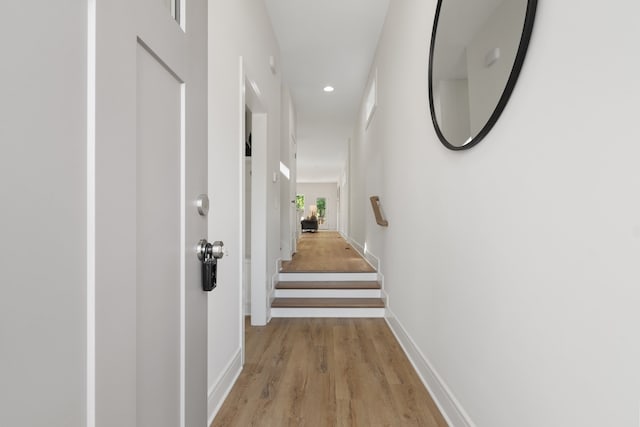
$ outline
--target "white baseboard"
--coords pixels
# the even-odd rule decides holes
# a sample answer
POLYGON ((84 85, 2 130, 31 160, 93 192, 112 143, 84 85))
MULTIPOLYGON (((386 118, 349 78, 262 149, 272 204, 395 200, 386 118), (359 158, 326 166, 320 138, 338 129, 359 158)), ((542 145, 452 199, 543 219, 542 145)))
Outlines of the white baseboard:
POLYGON ((449 426, 454 427, 475 427, 475 425, 442 379, 433 367, 429 361, 420 350, 393 313, 387 307, 387 314, 386 321, 414 368, 425 385, 449 426))
POLYGON ((381 272, 380 263, 380 259, 369 251, 365 250, 364 246, 352 238, 348 236, 341 232, 340 231, 340 235, 361 255, 366 262, 374 268, 377 272, 381 272))
POLYGON ((242 370, 242 350, 238 348, 238 350, 225 369, 214 384, 210 387, 208 395, 208 424, 210 426, 232 388, 239 376, 242 370))

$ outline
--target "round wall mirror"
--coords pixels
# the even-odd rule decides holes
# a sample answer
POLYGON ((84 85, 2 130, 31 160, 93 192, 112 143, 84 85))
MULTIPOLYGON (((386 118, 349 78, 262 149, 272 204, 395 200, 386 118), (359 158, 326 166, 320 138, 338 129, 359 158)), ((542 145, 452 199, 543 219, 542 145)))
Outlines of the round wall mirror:
POLYGON ((448 149, 461 150, 470 148, 484 138, 496 122, 505 106, 514 87, 523 63, 533 26, 537 0, 438 0, 432 35, 429 62, 429 99, 432 119, 438 137, 448 149))

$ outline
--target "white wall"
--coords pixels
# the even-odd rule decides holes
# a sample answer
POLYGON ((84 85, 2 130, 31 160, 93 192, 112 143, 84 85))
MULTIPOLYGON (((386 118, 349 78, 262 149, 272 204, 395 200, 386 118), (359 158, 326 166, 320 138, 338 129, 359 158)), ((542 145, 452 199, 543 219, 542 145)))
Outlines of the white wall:
POLYGON ((319 229, 332 230, 337 230, 337 224, 338 212, 337 201, 338 183, 297 183, 297 194, 303 194, 305 197, 305 203, 304 216, 310 216, 310 205, 316 205, 317 198, 322 197, 326 197, 326 208, 325 223, 321 225, 319 223, 319 229))
MULTIPOLYGON (((428 109, 427 56, 436 1, 392 1, 374 65, 378 73, 378 109, 368 132, 359 127, 351 144, 351 234, 381 258, 394 326, 405 331, 431 365, 468 416, 470 425, 489 427, 526 426, 638 426, 640 395, 640 214, 637 122, 640 64, 636 46, 640 33, 635 21, 640 12, 640 3, 618 0, 603 5, 572 0, 540 3, 529 52, 516 89, 499 122, 479 146, 463 152, 449 151, 440 144, 433 129, 428 109), (390 224, 387 229, 374 225, 366 196, 379 194, 390 224)), ((449 410, 449 416, 461 426, 465 415, 449 410)), ((433 378, 431 384, 437 392, 445 390, 433 378)))
MULTIPOLYGON (((254 175, 259 174, 260 187, 252 186, 252 192, 259 195, 264 211, 260 218, 264 235, 260 239, 260 248, 252 247, 252 264, 261 253, 266 287, 270 286, 270 278, 275 272, 276 260, 280 255, 280 185, 272 182, 272 173, 279 173, 280 143, 281 81, 279 72, 274 75, 269 68, 269 56, 274 56, 279 65, 279 50, 263 3, 249 0, 232 1, 212 0, 209 4, 209 192, 212 206, 221 205, 226 207, 209 215, 209 240, 223 240, 229 254, 218 263, 219 282, 209 299, 209 356, 210 416, 214 413, 237 371, 242 335, 242 307, 241 295, 243 260, 242 214, 241 210, 243 177, 241 167, 244 157, 244 148, 241 135, 243 127, 240 119, 245 106, 240 104, 242 79, 239 59, 242 55, 244 72, 258 87, 267 118, 267 146, 257 147, 254 139, 252 166, 254 175), (262 158, 256 157, 256 152, 262 153, 262 158)), ((253 226, 251 231, 254 235, 261 232, 253 226)), ((253 211, 261 207, 252 204, 253 211)))
POLYGON ((86 117, 87 11, 86 2, 35 2, 16 2, 3 8, 4 22, 0 31, 0 49, 3 53, 0 75, 3 82, 0 98, 0 191, 2 208, 0 212, 0 402, 0 426, 82 426, 86 419, 86 355, 87 345, 86 282, 87 276, 86 117))

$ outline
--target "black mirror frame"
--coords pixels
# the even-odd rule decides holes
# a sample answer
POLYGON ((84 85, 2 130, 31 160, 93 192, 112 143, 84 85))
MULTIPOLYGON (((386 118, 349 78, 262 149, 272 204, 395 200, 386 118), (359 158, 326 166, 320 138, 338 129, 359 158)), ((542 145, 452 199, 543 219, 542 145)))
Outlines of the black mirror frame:
POLYGON ((489 132, 498 120, 508 101, 515 86, 526 56, 527 51, 533 28, 537 6, 537 0, 528 0, 521 38, 512 69, 503 92, 492 114, 489 118, 487 122, 477 135, 473 136, 471 140, 467 144, 460 146, 452 145, 444 136, 437 122, 433 101, 433 56, 437 30, 442 3, 447 0, 438 0, 432 31, 429 56, 428 75, 428 87, 431 118, 438 137, 444 146, 451 150, 457 151, 470 149, 481 141, 489 132))

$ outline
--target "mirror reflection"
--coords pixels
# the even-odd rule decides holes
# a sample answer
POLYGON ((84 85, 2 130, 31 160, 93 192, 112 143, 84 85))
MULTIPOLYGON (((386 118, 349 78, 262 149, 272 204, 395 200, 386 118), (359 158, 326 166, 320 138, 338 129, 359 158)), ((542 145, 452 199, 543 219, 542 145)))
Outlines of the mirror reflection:
POLYGON ((432 118, 438 135, 445 146, 452 149, 462 149, 469 148, 483 138, 493 125, 504 107, 520 70, 532 28, 536 2, 532 0, 439 0, 431 44, 429 93, 432 118))

